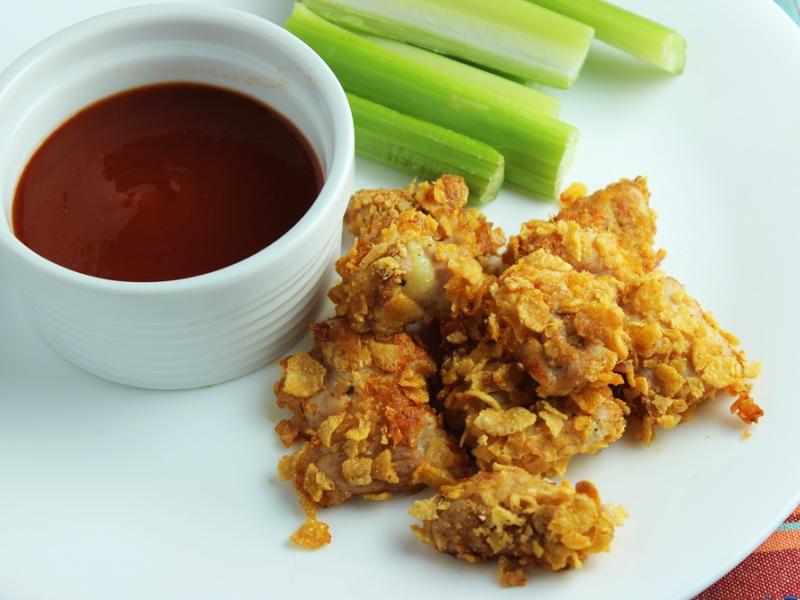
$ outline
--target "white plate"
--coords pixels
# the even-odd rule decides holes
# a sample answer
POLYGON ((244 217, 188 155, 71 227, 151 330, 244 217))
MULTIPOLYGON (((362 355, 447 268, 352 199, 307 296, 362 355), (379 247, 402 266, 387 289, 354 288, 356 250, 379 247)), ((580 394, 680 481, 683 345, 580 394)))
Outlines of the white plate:
MULTIPOLYGON (((648 175, 653 193, 652 204, 660 215, 658 241, 670 252, 665 264, 720 321, 744 340, 744 349, 765 366, 754 393, 768 413, 745 442, 725 400, 704 407, 692 422, 662 434, 649 449, 625 439, 601 454, 574 462, 569 477, 595 480, 605 499, 624 504, 632 518, 617 534, 612 554, 592 557, 582 571, 552 575, 533 570, 527 588, 500 592, 491 567, 469 566, 418 544, 408 530, 407 497, 384 503, 358 502, 322 513, 335 536, 332 545, 314 554, 292 548, 286 540, 302 518, 291 489, 276 480, 275 464, 282 450, 271 430, 277 417, 270 390, 277 372, 275 366, 215 388, 175 393, 150 392, 117 386, 85 374, 53 354, 30 327, 10 281, 0 279, 0 597, 4 599, 276 598, 280 597, 483 598, 488 594, 512 598, 677 598, 691 596, 730 569, 762 540, 800 499, 800 462, 797 448, 800 408, 796 395, 799 272, 797 261, 800 152, 800 32, 770 0, 714 2, 631 0, 625 4, 677 28, 689 39, 689 63, 683 76, 671 79, 598 45, 574 89, 563 94, 563 117, 580 127, 582 137, 571 177, 595 187, 622 176, 648 175)), ((129 2, 26 0, 0 19, 0 66, 45 35, 76 20, 129 2)), ((553 209, 506 191, 486 212, 512 233, 521 220, 549 213, 553 209)), ((358 166, 358 185, 404 185, 407 177, 362 161, 358 166)), ((288 14, 287 1, 251 0, 232 3, 277 19, 288 14)))

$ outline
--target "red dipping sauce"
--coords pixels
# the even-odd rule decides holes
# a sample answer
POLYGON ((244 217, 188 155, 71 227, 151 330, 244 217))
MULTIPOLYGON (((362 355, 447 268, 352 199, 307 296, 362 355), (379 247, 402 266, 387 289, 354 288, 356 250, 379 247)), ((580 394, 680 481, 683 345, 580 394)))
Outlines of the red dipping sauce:
POLYGON ((291 122, 260 102, 230 90, 197 84, 171 83, 134 89, 99 101, 78 113, 49 136, 29 161, 18 183, 11 216, 15 235, 32 250, 55 263, 75 271, 107 279, 131 281, 161 281, 191 277, 226 267, 258 252, 287 232, 309 209, 323 186, 320 164, 308 142, 291 122))

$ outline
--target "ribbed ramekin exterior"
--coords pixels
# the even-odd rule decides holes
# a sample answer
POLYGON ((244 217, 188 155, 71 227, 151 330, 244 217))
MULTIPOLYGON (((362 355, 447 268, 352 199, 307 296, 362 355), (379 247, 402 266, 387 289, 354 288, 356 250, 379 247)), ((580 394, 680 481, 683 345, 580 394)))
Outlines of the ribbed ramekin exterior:
POLYGON ((22 292, 34 325, 53 348, 73 363, 98 376, 128 385, 161 389, 181 389, 211 385, 240 376, 279 358, 305 334, 330 286, 333 263, 340 249, 341 226, 338 226, 320 252, 301 270, 295 273, 283 290, 265 303, 253 303, 250 294, 268 296, 274 289, 268 277, 262 278, 246 295, 239 290, 221 290, 213 301, 217 308, 213 313, 203 312, 199 318, 176 323, 160 318, 164 313, 156 306, 143 305, 137 319, 131 319, 128 310, 124 319, 113 320, 113 307, 99 315, 88 302, 83 310, 73 301, 63 310, 32 288, 22 292))

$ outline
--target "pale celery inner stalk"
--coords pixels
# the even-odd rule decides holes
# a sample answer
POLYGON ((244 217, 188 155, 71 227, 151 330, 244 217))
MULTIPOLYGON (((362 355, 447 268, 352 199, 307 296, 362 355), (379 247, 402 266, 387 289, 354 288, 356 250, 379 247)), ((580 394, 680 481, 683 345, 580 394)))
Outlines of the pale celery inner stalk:
POLYGON ((576 79, 585 60, 594 32, 590 27, 522 0, 404 0, 400 1, 378 0, 304 0, 309 9, 326 19, 346 27, 406 42, 498 71, 559 88, 569 87, 576 79))

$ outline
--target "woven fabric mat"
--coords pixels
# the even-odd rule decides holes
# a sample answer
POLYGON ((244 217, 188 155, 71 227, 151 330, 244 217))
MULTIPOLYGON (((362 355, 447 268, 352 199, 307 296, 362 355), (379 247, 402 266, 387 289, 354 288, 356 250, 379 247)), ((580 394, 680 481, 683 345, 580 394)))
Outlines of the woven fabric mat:
POLYGON ((725 576, 699 595, 694 600, 800 600, 800 506, 790 516, 772 535, 741 563, 725 576))

